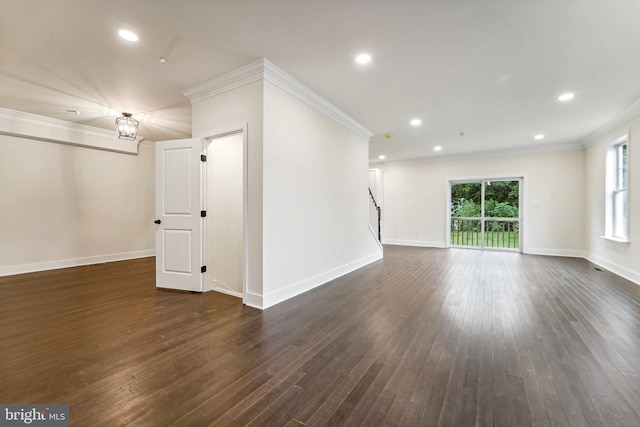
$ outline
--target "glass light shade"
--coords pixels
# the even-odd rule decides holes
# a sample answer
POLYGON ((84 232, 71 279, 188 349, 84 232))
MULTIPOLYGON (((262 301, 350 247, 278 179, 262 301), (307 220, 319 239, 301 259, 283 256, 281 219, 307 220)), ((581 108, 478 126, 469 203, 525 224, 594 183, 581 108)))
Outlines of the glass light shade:
POLYGON ((119 139, 136 140, 139 122, 131 117, 131 114, 127 113, 123 113, 121 117, 116 118, 116 121, 115 121, 119 139))

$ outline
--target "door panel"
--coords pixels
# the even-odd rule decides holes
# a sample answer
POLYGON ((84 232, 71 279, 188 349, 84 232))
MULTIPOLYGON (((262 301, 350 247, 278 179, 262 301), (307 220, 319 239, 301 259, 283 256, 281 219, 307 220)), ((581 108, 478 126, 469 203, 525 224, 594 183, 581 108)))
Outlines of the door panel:
POLYGON ((163 189, 163 207, 162 211, 164 214, 179 215, 192 215, 192 210, 191 195, 192 191, 191 186, 191 178, 193 174, 191 162, 192 148, 190 147, 165 148, 162 153, 163 157, 164 174, 162 179, 163 189))
POLYGON ((192 268, 192 255, 191 251, 192 243, 192 230, 186 230, 166 229, 165 227, 163 236, 164 258, 163 272, 184 273, 193 273, 192 268))
POLYGON ((484 181, 484 202, 483 206, 484 226, 484 246, 488 248, 513 249, 520 250, 520 223, 519 218, 520 212, 519 208, 520 202, 520 180, 493 180, 495 181, 484 181))
POLYGON ((201 163, 202 141, 197 139, 186 139, 156 142, 156 214, 159 221, 156 232, 156 287, 202 292, 202 219, 200 215, 201 205, 201 163))
POLYGON ((482 218, 483 196, 483 189, 482 182, 465 182, 463 183, 452 183, 450 187, 451 198, 450 213, 450 244, 453 246, 464 246, 483 247, 482 218))

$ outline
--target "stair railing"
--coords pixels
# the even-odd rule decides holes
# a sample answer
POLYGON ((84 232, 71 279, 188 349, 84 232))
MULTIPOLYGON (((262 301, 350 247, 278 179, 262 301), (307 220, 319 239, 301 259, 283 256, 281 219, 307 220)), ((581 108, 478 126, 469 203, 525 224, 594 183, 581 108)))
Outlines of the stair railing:
POLYGON ((381 243, 381 209, 377 203, 373 194, 369 187, 370 204, 369 215, 369 225, 373 231, 377 229, 377 238, 381 243), (377 222, 377 227, 375 226, 377 222))

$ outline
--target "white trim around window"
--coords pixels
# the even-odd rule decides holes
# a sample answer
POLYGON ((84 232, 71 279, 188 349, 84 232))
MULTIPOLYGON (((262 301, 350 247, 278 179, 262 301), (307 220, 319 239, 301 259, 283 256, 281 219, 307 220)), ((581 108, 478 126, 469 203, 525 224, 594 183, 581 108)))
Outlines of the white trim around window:
POLYGON ((606 196, 605 204, 606 208, 605 219, 605 233, 604 238, 617 242, 624 243, 628 243, 629 217, 629 151, 629 132, 611 142, 608 146, 606 156, 606 196))

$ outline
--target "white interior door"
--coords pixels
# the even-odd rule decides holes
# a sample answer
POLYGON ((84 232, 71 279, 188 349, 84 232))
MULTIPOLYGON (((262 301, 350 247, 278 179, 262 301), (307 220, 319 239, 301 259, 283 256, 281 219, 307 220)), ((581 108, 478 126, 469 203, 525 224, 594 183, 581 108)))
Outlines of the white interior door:
POLYGON ((156 142, 156 283, 157 287, 200 292, 204 291, 201 268, 202 264, 202 230, 201 203, 201 165, 202 141, 198 139, 185 139, 156 142))

